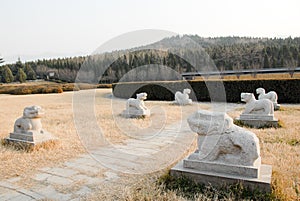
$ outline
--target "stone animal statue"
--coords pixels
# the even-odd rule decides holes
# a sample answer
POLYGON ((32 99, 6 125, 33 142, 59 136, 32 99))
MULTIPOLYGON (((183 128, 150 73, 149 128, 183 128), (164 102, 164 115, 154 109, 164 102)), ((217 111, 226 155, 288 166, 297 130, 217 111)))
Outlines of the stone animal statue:
POLYGON ((274 113, 274 109, 273 102, 268 99, 264 99, 256 100, 253 94, 254 93, 241 93, 241 101, 245 102, 246 104, 244 112, 241 114, 254 114, 269 115, 273 115, 274 113))
POLYGON ((275 91, 271 91, 267 93, 265 93, 265 89, 263 88, 257 88, 256 91, 257 95, 258 93, 258 98, 259 100, 264 99, 268 99, 273 102, 274 110, 279 110, 280 108, 280 104, 278 104, 278 97, 276 92, 275 91))
POLYGON ((260 151, 259 140, 255 134, 243 128, 237 126, 233 124, 233 120, 226 113, 206 111, 204 110, 199 110, 190 116, 187 121, 192 131, 196 132, 198 135, 198 149, 197 160, 211 162, 221 163, 233 165, 254 166, 258 166, 261 162, 260 155, 260 151))
POLYGON ((185 105, 192 104, 192 100, 190 98, 189 100, 189 95, 191 92, 191 90, 189 89, 184 89, 182 94, 180 91, 177 91, 175 94, 175 99, 174 104, 183 105, 185 105))
POLYGON ((259 101, 261 99, 268 99, 274 103, 277 103, 278 97, 276 92, 275 91, 271 91, 267 93, 265 93, 265 89, 263 88, 257 88, 256 91, 257 95, 258 93, 258 97, 259 101))
POLYGON ((147 98, 147 93, 140 93, 136 95, 137 98, 136 99, 132 98, 129 98, 127 101, 127 103, 126 106, 128 110, 131 106, 132 107, 138 110, 147 110, 146 105, 145 107, 144 100, 148 99, 147 98))
POLYGON ((140 93, 135 96, 137 97, 136 99, 132 98, 129 98, 126 103, 126 110, 122 112, 125 117, 137 117, 146 116, 150 116, 150 110, 145 106, 144 101, 145 100, 147 99, 147 93, 140 93))
POLYGON ((43 133, 41 118, 43 115, 44 114, 41 107, 39 106, 31 106, 29 107, 25 107, 23 111, 23 116, 19 118, 15 121, 14 128, 14 133, 26 133, 34 131, 34 132, 43 133))

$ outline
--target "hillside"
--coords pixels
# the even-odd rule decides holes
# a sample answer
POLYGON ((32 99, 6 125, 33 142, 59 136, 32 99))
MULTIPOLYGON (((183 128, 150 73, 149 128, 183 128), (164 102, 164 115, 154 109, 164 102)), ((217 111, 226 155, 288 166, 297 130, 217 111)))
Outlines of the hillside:
POLYGON ((128 50, 115 51, 98 55, 53 59, 46 59, 23 63, 19 60, 14 64, 2 65, 0 72, 0 81, 6 83, 14 81, 24 81, 24 79, 49 78, 70 82, 74 82, 80 68, 81 70, 77 79, 84 82, 101 83, 109 83, 116 82, 120 80, 125 81, 166 80, 173 80, 180 79, 180 73, 185 72, 192 72, 198 70, 208 71, 216 66, 217 69, 222 71, 227 70, 255 69, 268 68, 280 68, 278 67, 294 68, 300 65, 300 38, 266 38, 232 37, 203 38, 196 35, 186 35, 167 38, 153 44, 128 50), (161 65, 167 66, 171 68, 160 68, 161 65), (136 68, 145 65, 151 66, 149 67, 136 68))

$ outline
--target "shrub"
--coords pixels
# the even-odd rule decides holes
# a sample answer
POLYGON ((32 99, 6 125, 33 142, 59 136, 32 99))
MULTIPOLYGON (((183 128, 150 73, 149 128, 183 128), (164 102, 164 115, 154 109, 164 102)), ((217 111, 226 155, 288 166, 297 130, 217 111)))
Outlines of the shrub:
POLYGON ((149 100, 164 100, 169 101, 174 100, 174 95, 176 91, 181 91, 185 88, 189 88, 193 90, 190 96, 193 100, 204 101, 214 101, 241 102, 240 95, 243 92, 248 92, 256 94, 256 89, 260 87, 265 88, 266 92, 271 91, 276 91, 278 95, 278 103, 300 103, 300 96, 297 95, 300 93, 300 79, 283 79, 281 80, 228 80, 188 81, 178 81, 146 82, 116 83, 112 85, 114 97, 126 98, 135 97, 135 93, 146 92, 149 100), (225 92, 224 96, 221 94, 223 90, 219 87, 224 87, 225 92))
POLYGON ((21 68, 19 68, 16 76, 16 80, 22 83, 25 82, 26 82, 27 76, 23 69, 21 68))
POLYGON ((30 88, 20 87, 21 88, 17 88, 11 91, 10 94, 15 95, 21 95, 32 94, 32 90, 30 88))
POLYGON ((112 84, 99 84, 98 83, 97 88, 112 88, 112 84))
MULTIPOLYGON (((148 100, 163 100, 170 101, 174 100, 174 94, 178 91, 183 91, 183 89, 188 88, 192 90, 190 91, 193 91, 191 87, 187 82, 181 81, 165 81, 161 82, 141 82, 121 83, 117 83, 112 85, 113 91, 114 96, 122 98, 128 98, 133 97, 135 98, 137 93, 146 92, 148 96, 147 97, 148 100)), ((190 98, 191 98, 196 101, 196 97, 194 94, 190 94, 190 98)))

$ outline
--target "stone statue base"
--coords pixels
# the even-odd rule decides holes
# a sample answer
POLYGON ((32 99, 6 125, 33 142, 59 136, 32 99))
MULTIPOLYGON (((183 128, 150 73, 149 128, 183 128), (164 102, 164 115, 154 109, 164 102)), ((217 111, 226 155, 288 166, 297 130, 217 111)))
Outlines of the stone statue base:
POLYGON ((236 120, 243 122, 242 123, 251 127, 257 128, 272 127, 277 128, 278 126, 278 120, 273 117, 275 116, 263 115, 240 115, 240 118, 236 118, 236 120))
POLYGON ((274 107, 274 110, 277 110, 275 111, 280 110, 281 105, 277 103, 273 103, 274 107))
POLYGON ((145 106, 144 101, 147 97, 147 93, 138 93, 140 94, 136 94, 137 99, 131 98, 129 98, 126 103, 126 110, 124 110, 120 115, 126 118, 141 118, 150 116, 150 110, 145 106))
POLYGON ((149 109, 145 110, 138 110, 134 109, 130 109, 128 110, 124 110, 121 115, 126 118, 134 118, 149 117, 150 115, 150 111, 149 109))
POLYGON ((274 115, 264 115, 258 114, 260 115, 252 114, 241 114, 239 119, 242 120, 257 120, 270 121, 274 121, 275 119, 274 120, 274 115))
POLYGON ((261 159, 257 160, 255 166, 250 166, 234 165, 216 162, 203 161, 197 160, 197 159, 199 155, 198 153, 192 153, 188 158, 183 160, 183 166, 184 168, 188 168, 195 169, 201 171, 209 171, 216 172, 224 174, 233 175, 239 175, 244 177, 257 178, 258 178, 261 164, 261 159))
POLYGON ((4 140, 8 141, 7 142, 19 143, 23 143, 31 145, 35 145, 43 143, 49 141, 54 140, 58 140, 49 133, 45 131, 42 132, 44 133, 41 133, 33 131, 34 132, 20 133, 10 133, 10 136, 4 140))
POLYGON ((209 162, 202 162, 186 158, 178 163, 175 167, 171 168, 170 174, 176 177, 180 177, 184 176, 192 180, 197 183, 219 187, 226 185, 231 185, 236 184, 240 182, 246 187, 252 190, 258 190, 262 192, 271 192, 271 183, 272 167, 269 165, 261 165, 260 167, 231 165, 209 162))

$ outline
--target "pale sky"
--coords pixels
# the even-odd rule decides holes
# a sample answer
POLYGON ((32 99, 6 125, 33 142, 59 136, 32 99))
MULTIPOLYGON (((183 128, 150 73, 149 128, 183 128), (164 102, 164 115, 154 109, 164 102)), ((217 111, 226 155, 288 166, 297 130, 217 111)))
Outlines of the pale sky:
POLYGON ((199 0, 123 0, 7 0, 0 0, 0 55, 7 62, 16 61, 19 55, 22 61, 47 57, 56 57, 82 55, 90 54, 104 43, 127 32, 146 29, 156 29, 169 31, 181 34, 195 34, 205 37, 228 36, 277 37, 300 37, 300 0, 287 0, 283 1, 273 0, 253 0, 249 1, 237 0, 209 0, 205 1, 199 0))

